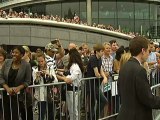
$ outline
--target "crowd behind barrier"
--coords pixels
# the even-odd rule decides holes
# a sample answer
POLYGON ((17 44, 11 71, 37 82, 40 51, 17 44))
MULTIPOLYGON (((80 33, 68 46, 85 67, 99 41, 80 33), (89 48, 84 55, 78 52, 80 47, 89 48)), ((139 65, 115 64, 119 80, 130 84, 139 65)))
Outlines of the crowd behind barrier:
MULTIPOLYGON (((78 115, 78 120, 89 120, 89 116, 93 114, 98 115, 100 117, 96 116, 95 120, 99 118, 99 120, 103 120, 115 119, 118 114, 118 113, 120 106, 120 99, 117 92, 117 88, 116 81, 117 83, 118 74, 113 74, 113 78, 114 80, 109 84, 106 92, 111 95, 110 98, 108 94, 108 99, 107 106, 109 106, 109 100, 111 105, 109 109, 104 109, 103 113, 96 113, 101 111, 96 111, 96 107, 97 108, 101 106, 97 105, 98 102, 96 103, 94 112, 91 112, 90 109, 90 105, 93 100, 89 100, 89 96, 88 92, 94 92, 92 91, 88 91, 88 87, 87 83, 91 80, 96 80, 96 77, 88 78, 82 78, 80 81, 79 86, 77 90, 74 89, 74 85, 73 88, 74 96, 75 96, 77 91, 80 91, 80 94, 78 96, 78 101, 73 97, 73 105, 76 102, 78 102, 77 106, 77 114, 76 112, 75 105, 71 108, 69 109, 73 109, 73 115, 72 113, 74 120, 78 115)), ((65 92, 66 95, 68 90, 69 91, 67 88, 67 84, 64 82, 56 82, 58 83, 53 83, 41 85, 31 85, 26 89, 24 94, 25 98, 24 102, 25 110, 27 110, 27 104, 26 106, 27 100, 27 96, 28 92, 30 93, 32 97, 33 115, 34 120, 38 120, 38 115, 41 114, 41 109, 38 109, 39 106, 44 105, 42 104, 41 103, 38 107, 38 102, 40 102, 36 99, 35 90, 35 89, 43 87, 46 89, 47 89, 50 87, 54 88, 55 87, 58 89, 56 90, 52 90, 55 92, 52 92, 52 96, 54 96, 51 101, 47 99, 50 99, 46 96, 47 101, 52 102, 53 104, 53 106, 46 106, 46 115, 45 113, 46 120, 50 120, 48 118, 48 107, 52 107, 54 108, 53 115, 55 120, 68 120, 71 118, 70 117, 67 111, 67 107, 68 105, 64 108, 63 108, 65 103, 63 98, 61 97, 65 97, 66 102, 68 99, 64 96, 62 96, 62 91, 65 92)), ((159 84, 158 83, 157 85, 150 88, 153 90, 153 93, 159 95, 159 84)), ((3 102, 2 103, 2 112, 4 108, 3 103, 6 101, 3 101, 3 98, 4 90, 2 87, 0 90, 1 97, 3 102)), ((154 111, 153 114, 154 117, 158 117, 158 111, 154 111)), ((104 92, 104 90, 102 90, 102 86, 103 85, 99 84, 99 88, 104 92)), ((19 117, 19 120, 21 120, 21 115, 22 114, 18 113, 19 117)), ((3 112, 2 114, 3 118, 2 116, 1 120, 4 120, 3 112)), ((10 106, 11 111, 12 111, 12 107, 10 106)), ((16 96, 19 97, 18 93, 16 96)), ((12 101, 11 98, 10 96, 10 101, 12 101)), ((25 111, 26 113, 26 115, 28 111, 25 111)), ((39 95, 41 94, 40 92, 39 95)), ((26 117, 27 120, 27 115, 26 117)), ((10 119, 13 120, 15 119, 10 119)))
MULTIPOLYGON (((46 97, 46 101, 54 103, 53 104, 53 106, 45 106, 48 107, 44 110, 46 110, 45 116, 47 120, 49 115, 48 112, 49 107, 53 107, 54 109, 54 111, 52 113, 54 117, 54 119, 65 119, 65 120, 69 119, 69 116, 67 111, 67 106, 66 108, 62 108, 64 104, 64 100, 61 98, 66 96, 62 96, 61 93, 62 91, 66 93, 64 94, 68 94, 67 91, 71 91, 67 89, 67 84, 64 82, 60 82, 56 83, 53 83, 41 85, 32 85, 28 87, 25 91, 24 95, 25 99, 24 101, 25 111, 27 115, 27 105, 26 106, 27 100, 27 96, 28 92, 30 93, 32 97, 33 115, 34 120, 36 120, 38 119, 38 115, 41 114, 41 109, 37 108, 39 107, 41 108, 40 106, 43 105, 42 103, 39 105, 38 103, 39 101, 35 98, 37 98, 35 94, 35 90, 43 87, 46 89, 50 88, 50 87, 54 88, 55 86, 57 89, 57 91, 53 90, 52 96, 54 96, 51 101, 49 99, 47 95, 46 97), (64 118, 63 114, 67 114, 66 115, 64 118), (65 91, 64 89, 63 87, 65 87, 65 91)), ((96 113, 101 111, 96 111, 96 107, 97 108, 101 106, 95 105, 95 111, 92 113, 89 107, 89 106, 93 100, 88 101, 89 97, 88 90, 87 86, 87 82, 91 80, 95 80, 97 78, 93 77, 91 78, 84 78, 80 81, 79 85, 80 85, 77 90, 73 89, 75 96, 77 91, 78 91, 82 92, 78 95, 78 99, 76 101, 74 96, 72 99, 73 99, 73 104, 75 104, 75 105, 68 109, 73 109, 73 113, 72 114, 74 120, 78 115, 78 119, 77 120, 83 119, 87 120, 89 119, 88 117, 92 114, 99 115, 99 118, 97 115, 95 119, 102 118, 103 118, 104 115, 107 116, 111 115, 118 112, 116 109, 118 110, 115 105, 116 103, 115 98, 113 101, 113 97, 116 96, 118 99, 117 92, 113 89, 117 86, 110 86, 109 90, 108 88, 108 93, 111 89, 112 93, 111 102, 112 107, 111 108, 111 113, 107 115, 106 113, 105 113, 107 109, 104 109, 103 113, 100 114, 96 113), (76 107, 78 108, 76 112, 76 107), (78 102, 78 104, 77 104, 74 103, 78 102), (115 107, 112 106, 114 105, 115 107), (75 106, 76 105, 78 106, 75 106)), ((2 99, 2 120, 4 119, 4 112, 3 114, 4 108, 3 103, 6 101, 3 101, 4 89, 1 88, 0 91, 2 99)), ((19 117, 17 118, 21 119, 21 117, 22 117, 20 113, 17 108, 19 117)), ((12 107, 10 104, 11 113, 12 115, 13 109, 12 111, 12 107)), ((19 97, 18 93, 17 95, 14 95, 18 98, 19 97)), ((98 88, 102 89, 100 84, 98 88)), ((12 101, 12 97, 10 97, 10 101, 12 101)), ((115 81, 111 84, 114 85, 116 84, 113 84, 115 81)), ((69 99, 65 98, 66 101, 69 99)), ((117 105, 121 103, 119 102, 118 102, 117 105)), ((94 91, 89 91, 89 92, 93 92, 94 91)), ((18 100, 17 103, 19 106, 18 100)), ((27 120, 27 116, 26 115, 26 118, 27 120)), ((11 119, 14 120, 14 119, 15 118, 11 119)), ((40 92, 39 95, 41 94, 40 92)), ((95 92, 94 94, 96 94, 95 92)), ((69 102, 71 102, 70 100, 69 102)), ((74 86, 73 87, 74 89, 74 86)))
MULTIPOLYGON (((124 46, 119 46, 115 40, 111 40, 110 43, 105 42, 104 44, 97 44, 93 46, 93 50, 89 50, 89 46, 85 43, 78 47, 75 43, 70 43, 68 46, 68 53, 65 53, 62 45, 59 39, 54 39, 56 40, 52 41, 45 46, 45 52, 38 48, 34 53, 31 52, 28 46, 20 46, 16 47, 7 55, 3 48, 0 48, 0 57, 1 55, 0 64, 1 71, 0 76, 0 83, 5 89, 1 89, 1 102, 0 115, 2 120, 6 115, 5 111, 6 107, 5 100, 9 101, 7 105, 10 111, 11 120, 15 120, 12 112, 17 113, 16 116, 20 119, 24 120, 31 116, 32 116, 34 120, 38 119, 41 120, 48 119, 46 120, 61 119, 79 120, 82 119, 90 120, 97 119, 107 119, 112 116, 116 116, 119 111, 121 101, 118 95, 117 84, 118 74, 121 66, 130 59, 131 55, 128 50, 128 48, 124 48, 124 46), (17 71, 21 69, 22 71, 21 65, 19 65, 23 63, 23 69, 25 68, 24 65, 29 65, 32 69, 32 73, 28 74, 27 77, 32 77, 31 81, 26 82, 30 85, 27 89, 24 81, 18 82, 18 86, 14 84, 14 81, 5 82, 5 76, 6 72, 4 69, 8 71, 9 68, 17 71), (13 62, 9 62, 6 58, 10 57, 13 62), (22 114, 21 108, 24 112, 22 114)), ((150 54, 148 60, 143 65, 147 72, 149 81, 151 86, 159 84, 159 56, 159 47, 151 42, 150 45, 150 54)), ((10 76, 13 79, 17 77, 12 73, 10 76)), ((28 73, 30 69, 23 73, 28 73)))
POLYGON ((100 24, 93 23, 93 25, 88 25, 87 22, 80 21, 82 20, 75 14, 73 18, 62 18, 61 16, 55 15, 57 16, 49 15, 38 15, 37 13, 33 13, 19 12, 14 11, 10 9, 9 12, 2 10, 0 10, 0 18, 10 19, 11 18, 30 18, 34 19, 49 20, 54 21, 67 23, 78 24, 86 26, 92 26, 92 27, 104 29, 117 32, 119 33, 123 33, 132 37, 139 35, 138 33, 130 32, 124 32, 123 30, 119 29, 115 29, 112 25, 108 25, 100 24))

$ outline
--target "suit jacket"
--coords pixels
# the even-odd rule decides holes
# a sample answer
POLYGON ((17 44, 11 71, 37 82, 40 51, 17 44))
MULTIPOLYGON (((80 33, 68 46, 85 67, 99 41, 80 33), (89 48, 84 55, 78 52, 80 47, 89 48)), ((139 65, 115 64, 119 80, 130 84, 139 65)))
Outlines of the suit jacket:
MULTIPOLYGON (((20 67, 17 74, 15 81, 15 86, 18 86, 23 84, 26 88, 31 82, 31 68, 30 63, 27 62, 23 60, 22 59, 20 67)), ((8 79, 9 79, 8 77, 9 71, 12 65, 12 61, 13 63, 12 59, 7 59, 4 63, 4 64, 1 70, 0 77, 0 85, 7 84, 8 84, 8 79)), ((19 98, 19 101, 24 101, 25 97, 24 91, 22 90, 21 90, 19 98)), ((27 100, 27 104, 28 106, 31 102, 31 100, 27 100)), ((27 97, 28 99, 28 94, 27 97)))
MULTIPOLYGON (((15 81, 15 85, 18 86, 22 84, 24 84, 25 88, 26 87, 31 83, 31 67, 29 63, 23 60, 21 60, 21 64, 16 77, 15 81)), ((13 60, 11 59, 7 59, 4 64, 2 68, 2 70, 0 76, 0 83, 1 85, 6 84, 8 84, 8 79, 9 79, 8 77, 9 71, 12 65, 13 60)))
POLYGON ((121 98, 121 106, 119 114, 117 118, 117 120, 152 120, 152 110, 153 108, 156 109, 160 108, 160 97, 157 97, 152 94, 147 76, 146 70, 140 64, 138 60, 134 58, 131 58, 122 68, 120 71, 119 75, 118 84, 118 88, 119 94, 121 98))

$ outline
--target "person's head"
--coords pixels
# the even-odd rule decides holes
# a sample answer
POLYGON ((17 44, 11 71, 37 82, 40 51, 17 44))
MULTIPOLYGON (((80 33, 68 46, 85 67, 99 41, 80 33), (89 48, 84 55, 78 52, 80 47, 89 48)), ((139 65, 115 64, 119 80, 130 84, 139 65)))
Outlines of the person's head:
POLYGON ((69 54, 69 60, 68 69, 70 69, 70 67, 71 67, 73 63, 77 63, 79 66, 82 72, 83 72, 83 65, 82 60, 80 54, 77 50, 78 49, 70 49, 69 54))
POLYGON ((152 40, 149 45, 149 52, 155 52, 155 46, 152 40))
POLYGON ((16 62, 21 61, 22 57, 24 56, 25 52, 24 48, 21 46, 15 46, 12 51, 12 57, 13 61, 18 61, 16 62))
POLYGON ((39 53, 37 56, 37 58, 38 66, 43 67, 47 66, 46 65, 45 55, 43 53, 39 53))
POLYGON ((94 51, 95 50, 91 49, 90 54, 90 56, 95 55, 94 51))
POLYGON ((4 62, 6 58, 6 51, 2 48, 0 48, 0 63, 4 62))
POLYGON ((159 53, 159 43, 157 41, 155 44, 155 52, 159 53))
POLYGON ((129 52, 129 47, 126 47, 124 48, 126 53, 129 52))
POLYGON ((93 47, 94 52, 95 54, 98 58, 102 57, 104 50, 104 46, 101 44, 95 44, 93 47))
POLYGON ((31 53, 31 58, 32 60, 36 60, 36 58, 37 54, 34 52, 31 53))
POLYGON ((125 53, 124 46, 121 46, 116 52, 116 54, 115 59, 119 61, 123 53, 124 54, 125 53))
POLYGON ((133 38, 130 42, 129 46, 130 52, 132 56, 139 57, 140 58, 141 62, 145 62, 147 59, 149 55, 149 42, 147 38, 141 36, 137 36, 133 38))
POLYGON ((28 46, 21 46, 23 47, 25 51, 25 55, 24 56, 31 58, 31 52, 28 46))
POLYGON ((55 47, 57 46, 51 43, 50 43, 45 46, 46 54, 51 57, 52 57, 58 52, 58 48, 55 47))
POLYGON ((82 48, 85 54, 89 54, 89 48, 87 44, 85 43, 83 43, 82 46, 82 48))
POLYGON ((111 46, 111 50, 114 52, 116 52, 118 47, 117 44, 116 40, 113 40, 109 41, 109 42, 111 46))
POLYGON ((80 55, 83 55, 84 52, 82 46, 78 48, 78 53, 79 51, 80 55))
POLYGON ((131 53, 130 52, 126 52, 128 53, 124 53, 121 57, 120 62, 120 67, 122 67, 131 57, 131 53))
POLYGON ((75 49, 77 48, 77 45, 74 43, 70 43, 68 46, 68 50, 75 49))
POLYGON ((104 55, 110 55, 111 51, 111 48, 110 43, 106 42, 102 45, 104 45, 104 55))
POLYGON ((37 54, 42 53, 44 52, 40 49, 42 48, 37 48, 36 51, 37 54))

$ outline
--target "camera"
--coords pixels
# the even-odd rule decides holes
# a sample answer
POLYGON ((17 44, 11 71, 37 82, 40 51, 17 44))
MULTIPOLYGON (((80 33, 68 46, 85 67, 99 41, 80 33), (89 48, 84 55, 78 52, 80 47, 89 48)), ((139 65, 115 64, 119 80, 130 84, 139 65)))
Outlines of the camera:
POLYGON ((51 83, 55 80, 54 76, 50 77, 52 76, 46 75, 46 79, 45 77, 46 83, 51 83))
POLYGON ((63 73, 64 76, 71 75, 69 70, 68 70, 63 73))

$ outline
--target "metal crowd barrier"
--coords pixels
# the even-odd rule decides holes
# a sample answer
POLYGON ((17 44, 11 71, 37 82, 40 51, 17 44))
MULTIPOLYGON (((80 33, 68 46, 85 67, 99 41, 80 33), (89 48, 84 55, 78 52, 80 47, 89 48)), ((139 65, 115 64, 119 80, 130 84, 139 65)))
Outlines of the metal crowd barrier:
POLYGON ((6 94, 4 89, 2 88, 0 89, 1 97, 2 97, 1 116, 0 120, 4 120, 4 118, 6 114, 4 113, 6 105, 6 102, 9 108, 11 116, 10 120, 15 120, 14 118, 15 112, 15 108, 13 107, 17 106, 16 111, 18 118, 17 120, 29 120, 30 115, 34 116, 33 117, 33 120, 41 120, 44 118, 45 120, 49 120, 53 117, 56 120, 89 120, 106 119, 106 118, 118 113, 119 107, 120 107, 120 103, 119 98, 117 94, 117 84, 115 78, 117 79, 117 78, 116 74, 111 81, 107 84, 105 86, 101 84, 101 78, 91 77, 93 78, 84 78, 80 80, 79 86, 76 87, 72 86, 73 88, 71 93, 68 86, 65 82, 60 82, 41 85, 32 85, 27 88, 24 92, 22 96, 24 97, 23 100, 19 94, 12 96, 10 96, 6 94), (42 91, 39 90, 42 89, 42 88, 46 90, 43 92, 49 93, 53 96, 50 99, 48 94, 44 95, 42 91), (38 89, 39 91, 38 96, 44 98, 42 99, 37 99, 36 95, 38 89), (30 100, 31 102, 30 107, 28 104, 30 100), (64 108, 64 103, 68 103, 66 105, 64 108), (21 104, 23 103, 23 109, 21 105, 21 104), (51 91, 47 91, 49 88, 51 91), (71 94, 72 98, 69 98, 71 94), (31 107, 31 109, 27 108, 31 107), (48 102, 43 102, 46 101, 48 102))
MULTIPOLYGON (((0 88, 1 100, 0 116, 0 120, 5 120, 5 117, 7 120, 8 115, 10 120, 42 120, 42 114, 40 113, 44 113, 44 119, 47 120, 57 120, 55 119, 61 120, 62 118, 62 114, 61 116, 62 110, 61 112, 62 108, 62 95, 61 93, 62 89, 62 85, 66 86, 66 83, 64 82, 56 82, 58 83, 53 83, 41 85, 32 85, 27 88, 26 88, 24 92, 21 91, 20 94, 18 94, 11 96, 7 94, 3 88, 0 88), (47 97, 50 95, 44 96, 44 100, 40 100, 40 101, 35 98, 36 89, 42 89, 40 88, 44 88, 51 96, 51 98, 47 97), (32 104, 27 104, 30 102, 32 104), (50 91, 48 92, 48 90, 52 90, 50 91), (31 109, 28 108, 32 107, 31 108, 31 109), (22 97, 23 95, 23 99, 22 97), (50 98, 50 102, 49 100, 50 98), (45 102, 46 101, 48 102, 45 102), (46 104, 43 104, 44 103, 46 104), (51 105, 53 106, 50 106, 51 105), (45 107, 47 108, 44 108, 45 107), (8 113, 5 113, 6 112, 8 113)), ((43 96, 42 93, 39 92, 40 97, 43 96)), ((64 92, 66 93, 67 88, 64 92)), ((66 117, 68 117, 67 115, 66 117)))
MULTIPOLYGON (((151 89, 154 95, 159 96, 160 96, 160 91, 159 93, 160 89, 160 83, 158 84, 157 84, 151 87, 151 89)), ((152 111, 152 115, 154 120, 160 120, 160 109, 153 109, 152 111)))
POLYGON ((113 74, 115 75, 112 75, 111 79, 109 79, 108 83, 104 85, 102 83, 101 85, 102 80, 103 79, 94 77, 90 78, 84 78, 82 79, 80 84, 81 84, 81 104, 80 102, 81 108, 81 112, 83 120, 98 120, 96 119, 103 120, 108 120, 114 117, 115 119, 119 110, 120 105, 120 101, 117 90, 117 84, 118 74, 113 74), (98 81, 100 82, 97 82, 98 81))
MULTIPOLYGON (((114 120, 118 114, 120 106, 120 99, 118 95, 117 88, 117 84, 118 74, 113 74, 110 78, 107 84, 103 85, 102 83, 101 85, 102 79, 102 78, 91 77, 89 78, 82 78, 80 81, 78 86, 71 86, 72 89, 69 89, 68 85, 64 82, 60 82, 41 85, 32 85, 27 88, 24 92, 22 96, 18 95, 10 96, 5 93, 3 88, 0 88, 1 100, 0 116, 0 120, 4 120, 4 115, 5 117, 4 110, 5 112, 6 103, 8 104, 11 116, 11 120, 14 120, 14 114, 11 112, 15 113, 13 105, 17 105, 17 113, 18 119, 15 120, 31 120, 27 117, 33 116, 33 120, 43 120, 43 116, 45 120, 49 120, 53 117, 56 120, 98 120, 96 119, 103 120, 110 120, 110 119, 114 120), (38 93, 35 91, 41 89, 41 88, 45 89, 46 95, 42 96, 46 99, 37 100, 35 93, 38 93), (30 100, 31 102, 31 109, 28 109, 28 104, 30 100), (50 93, 50 99, 48 94, 46 93, 50 93), (22 104, 23 102, 23 109, 21 108, 22 104), (20 98, 23 96, 25 98, 20 98), (52 91, 47 91, 50 90, 52 91), (46 101, 48 102, 43 102, 46 101), (13 102, 14 104, 11 103, 13 102)), ((156 84, 150 88, 155 91, 152 92, 157 95, 160 95, 160 91, 159 86, 160 88, 159 77, 159 70, 158 70, 154 77, 150 76, 151 80, 151 84, 152 83, 156 84)), ((43 94, 40 90, 38 94, 39 96, 43 95, 43 94)), ((154 111, 154 118, 158 116, 157 115, 154 111)))
POLYGON ((151 69, 150 72, 150 78, 149 76, 150 80, 150 85, 152 86, 156 85, 160 83, 160 68, 154 68, 156 69, 151 69))

